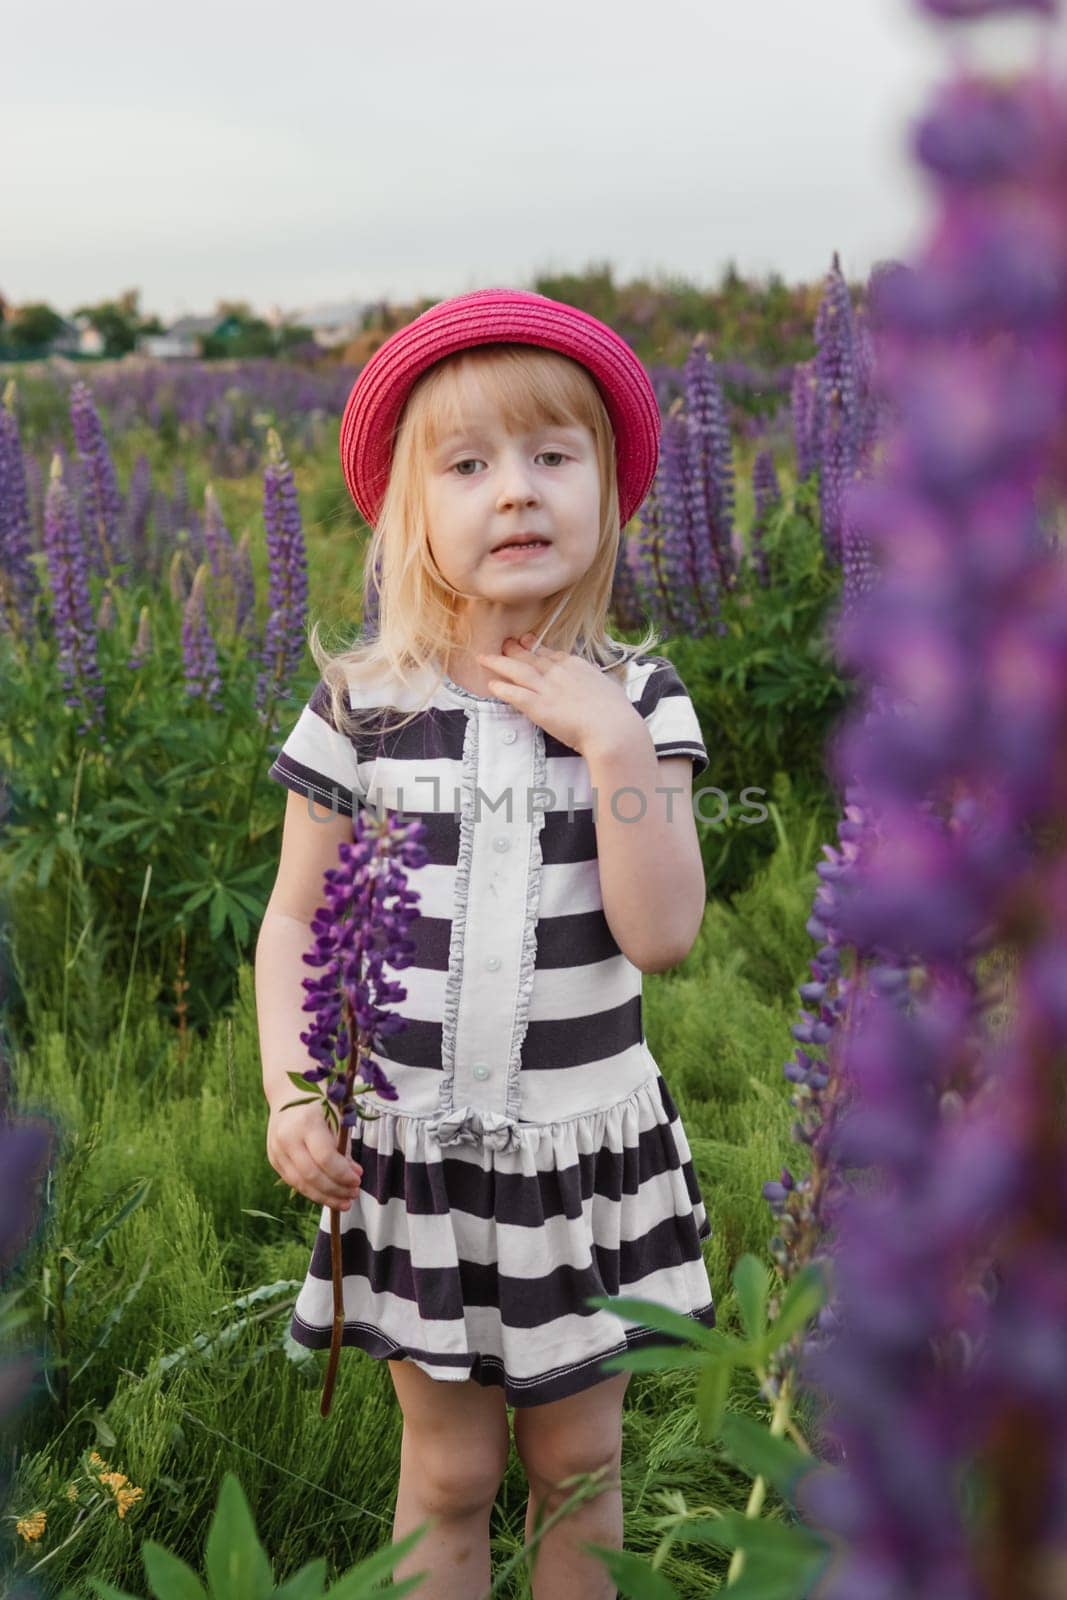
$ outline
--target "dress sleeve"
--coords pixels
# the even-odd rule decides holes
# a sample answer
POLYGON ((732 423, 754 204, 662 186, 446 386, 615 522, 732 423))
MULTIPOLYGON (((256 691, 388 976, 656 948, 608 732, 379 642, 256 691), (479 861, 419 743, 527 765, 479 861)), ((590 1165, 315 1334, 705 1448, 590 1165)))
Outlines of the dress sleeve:
POLYGON ((650 730, 657 756, 690 755, 694 764, 694 779, 709 767, 709 758, 695 709, 683 682, 674 665, 665 658, 655 657, 653 669, 644 680, 635 704, 650 730))
POLYGON ((307 795, 341 815, 352 816, 356 805, 367 798, 359 776, 357 750, 349 736, 337 729, 332 719, 329 689, 321 678, 266 774, 296 793, 307 795))

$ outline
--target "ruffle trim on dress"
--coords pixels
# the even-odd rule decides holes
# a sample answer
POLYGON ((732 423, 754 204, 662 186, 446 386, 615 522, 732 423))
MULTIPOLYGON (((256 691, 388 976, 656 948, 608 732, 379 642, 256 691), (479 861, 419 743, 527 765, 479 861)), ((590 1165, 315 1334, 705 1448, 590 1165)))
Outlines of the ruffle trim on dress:
MULTIPOLYGON (((505 1112, 510 1117, 517 1117, 521 1106, 520 1072, 522 1047, 528 1027, 530 1001, 535 978, 537 942, 537 927, 543 858, 541 836, 545 823, 545 805, 541 797, 530 827, 530 844, 524 926, 512 1036, 512 1042, 505 1087, 505 1112)), ((534 724, 534 756, 532 794, 542 797, 546 786, 547 766, 544 729, 534 724)))
POLYGON ((475 710, 468 706, 460 775, 460 827, 448 969, 442 1017, 442 1076, 439 1090, 438 1113, 442 1119, 453 1115, 456 1043, 463 976, 463 956, 474 847, 474 803, 478 758, 479 719, 475 710))

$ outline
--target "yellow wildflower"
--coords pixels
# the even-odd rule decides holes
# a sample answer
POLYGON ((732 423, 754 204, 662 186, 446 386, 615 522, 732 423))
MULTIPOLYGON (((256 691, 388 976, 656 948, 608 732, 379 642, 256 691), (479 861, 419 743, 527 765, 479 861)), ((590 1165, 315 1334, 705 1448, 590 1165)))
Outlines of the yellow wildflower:
POLYGON ((128 1488, 120 1488, 116 1493, 117 1507, 117 1513, 120 1519, 124 1519, 129 1506, 143 1497, 144 1491, 141 1487, 132 1486, 128 1488))
POLYGON ((114 1494, 117 1504, 117 1512, 120 1518, 124 1518, 129 1506, 144 1496, 144 1489, 131 1485, 127 1475, 117 1472, 101 1473, 99 1481, 107 1486, 114 1494))
POLYGON ((89 1460, 93 1465, 103 1467, 107 1464, 95 1449, 90 1453, 89 1460))
POLYGON ((16 1532, 27 1542, 32 1542, 40 1539, 45 1529, 47 1517, 46 1511, 38 1510, 23 1518, 18 1520, 16 1524, 16 1532))
POLYGON ((73 1481, 66 1486, 66 1497, 71 1501, 77 1500, 79 1491, 76 1482, 73 1481))

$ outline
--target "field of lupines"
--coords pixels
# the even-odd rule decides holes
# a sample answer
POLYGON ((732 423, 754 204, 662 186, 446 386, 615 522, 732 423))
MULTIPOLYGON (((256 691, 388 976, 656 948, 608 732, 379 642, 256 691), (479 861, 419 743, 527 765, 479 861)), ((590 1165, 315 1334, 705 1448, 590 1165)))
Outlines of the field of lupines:
MULTIPOLYGON (((913 145, 931 184, 933 219, 917 259, 878 272, 857 315, 834 261, 818 309, 815 358, 787 375, 792 444, 731 428, 719 367, 699 338, 666 394, 662 468, 618 568, 613 611, 620 632, 654 618, 696 699, 722 794, 702 809, 709 903, 701 938, 680 969, 646 981, 648 1037, 681 1106, 716 1232, 706 1249, 721 1320, 716 1330, 681 1328, 687 1350, 634 1354, 623 1468, 627 1550, 603 1555, 622 1594, 657 1600, 730 1590, 741 1600, 1053 1600, 1067 1591, 1067 948, 1066 944, 1067 569, 1063 558, 1067 431, 1067 84, 1040 70, 999 81, 961 68, 924 115, 913 145), (767 821, 745 827, 745 785, 764 788, 767 821)), ((274 1182, 266 1161, 249 954, 277 851, 280 804, 263 778, 270 753, 305 697, 303 630, 309 610, 353 627, 360 535, 313 459, 286 461, 281 416, 256 481, 203 489, 203 512, 169 523, 163 499, 145 516, 104 394, 75 383, 67 396, 70 444, 30 468, 14 390, 0 419, 0 529, 4 542, 7 992, 0 1257, 7 1265, 1 1314, 24 1355, 8 1362, 0 1395, 16 1441, 4 1528, 15 1593, 197 1595, 204 1566, 212 1594, 302 1594, 369 1595, 402 1552, 388 1549, 399 1423, 386 1373, 368 1359, 342 1360, 329 1419, 319 1414, 323 1367, 284 1333, 314 1224, 309 1206, 274 1182)), ((352 1065, 374 1046, 320 987, 318 1050, 335 1111, 352 1116, 352 1065)), ((495 1594, 528 1594, 521 1473, 513 1461, 494 1516, 495 1594)), ((324 895, 323 938, 342 933, 378 839, 360 821, 350 897, 324 895)), ((950 27, 992 9, 1049 12, 1050 5, 926 0, 950 27)), ((368 1004, 386 1003, 371 961, 351 975, 368 1004)))

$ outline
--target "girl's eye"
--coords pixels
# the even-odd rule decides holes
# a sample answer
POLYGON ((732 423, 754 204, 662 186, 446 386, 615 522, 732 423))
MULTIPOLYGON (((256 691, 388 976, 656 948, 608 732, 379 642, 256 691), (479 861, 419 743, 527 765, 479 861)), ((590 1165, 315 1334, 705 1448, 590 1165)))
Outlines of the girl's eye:
MULTIPOLYGON (((477 464, 479 458, 467 458, 454 464, 452 470, 462 477, 475 475, 460 470, 464 466, 477 464)), ((561 462, 566 459, 565 452, 550 449, 539 453, 544 456, 556 456, 561 462)))

